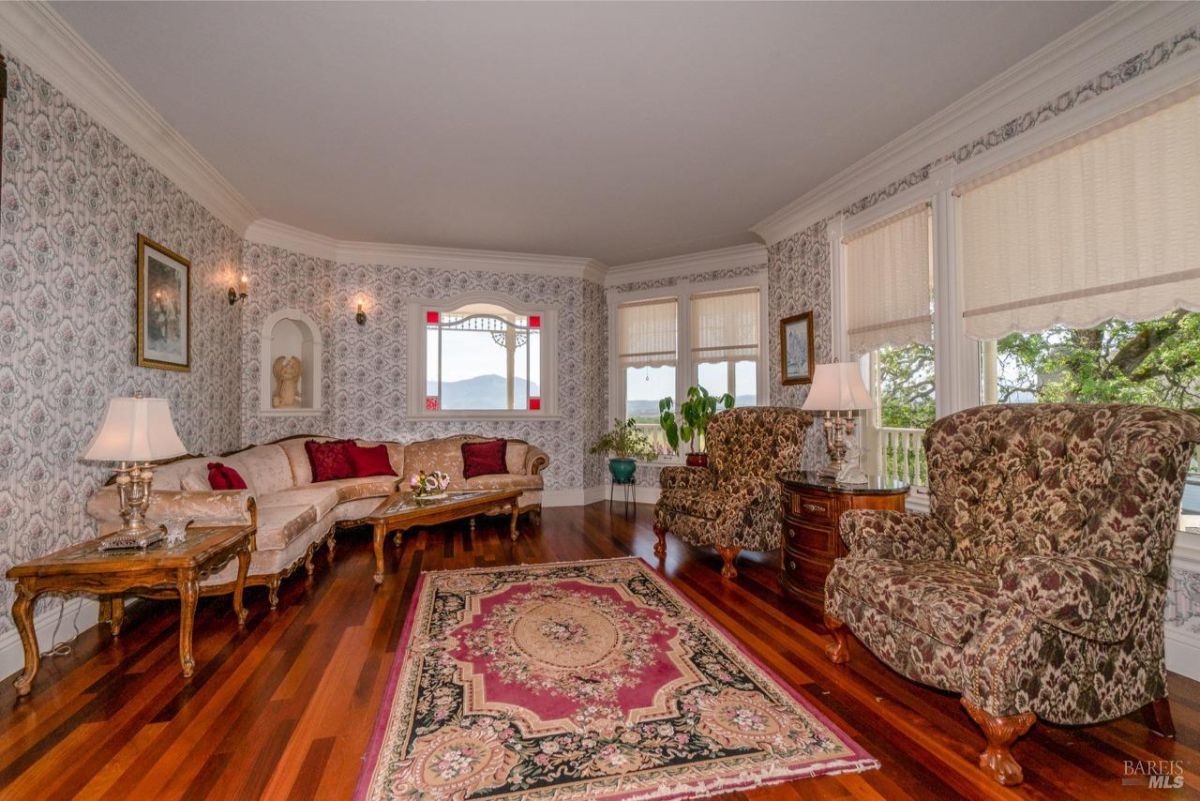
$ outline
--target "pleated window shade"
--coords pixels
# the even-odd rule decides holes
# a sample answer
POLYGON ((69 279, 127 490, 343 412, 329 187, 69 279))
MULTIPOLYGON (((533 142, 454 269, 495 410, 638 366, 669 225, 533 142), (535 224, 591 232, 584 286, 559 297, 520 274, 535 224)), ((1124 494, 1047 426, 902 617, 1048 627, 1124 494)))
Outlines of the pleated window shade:
POLYGON ((885 346, 899 346, 917 343, 932 344, 932 285, 931 208, 926 202, 845 237, 848 344, 852 353, 864 354, 885 346))
POLYGON ((960 188, 965 331, 978 339, 995 339, 1009 333, 1040 331, 1059 324, 1085 328, 1115 317, 1131 321, 1151 319, 1178 308, 1200 308, 1200 86, 1196 84, 1115 119, 960 188))
POLYGON ((618 347, 618 358, 621 366, 660 366, 673 364, 677 361, 678 308, 676 299, 659 299, 623 304, 617 309, 618 347))
POLYGON ((756 288, 699 295, 692 298, 690 312, 691 344, 694 361, 699 363, 757 359, 759 351, 760 327, 760 291, 756 288))

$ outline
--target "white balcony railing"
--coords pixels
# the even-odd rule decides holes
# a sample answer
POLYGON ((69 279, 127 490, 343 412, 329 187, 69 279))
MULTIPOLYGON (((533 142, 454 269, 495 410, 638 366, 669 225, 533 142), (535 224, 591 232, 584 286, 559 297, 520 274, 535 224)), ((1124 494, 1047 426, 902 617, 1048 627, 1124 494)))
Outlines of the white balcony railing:
POLYGON ((886 478, 904 481, 916 488, 922 488, 928 486, 928 470, 922 440, 925 429, 915 428, 881 427, 878 431, 876 461, 886 478))

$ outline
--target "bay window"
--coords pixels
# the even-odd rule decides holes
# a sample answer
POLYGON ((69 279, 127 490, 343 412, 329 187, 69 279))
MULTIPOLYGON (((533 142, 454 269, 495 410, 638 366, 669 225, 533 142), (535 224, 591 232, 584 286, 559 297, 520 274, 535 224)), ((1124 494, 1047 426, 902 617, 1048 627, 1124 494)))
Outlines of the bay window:
MULTIPOLYGON (((1200 406, 1200 87, 1195 81, 1095 125, 1071 130, 1049 126, 963 164, 947 162, 932 170, 929 181, 882 203, 876 217, 891 212, 894 216, 846 235, 833 259, 845 286, 833 313, 844 344, 834 348, 840 359, 865 354, 879 405, 879 433, 891 427, 919 432, 932 420, 931 402, 938 416, 982 403, 1071 402, 1144 403, 1191 410, 1200 406), (909 284, 916 272, 891 248, 869 239, 931 195, 932 337, 923 339, 926 329, 909 284), (907 319, 921 330, 906 337, 885 335, 907 319)), ((1185 526, 1200 523, 1200 465, 1193 461, 1196 472, 1184 496, 1185 526)), ((853 218, 836 218, 832 230, 851 225, 853 218)), ((886 442, 881 470, 890 467, 886 442)))
POLYGON ((663 456, 674 457, 659 425, 659 402, 664 398, 681 399, 691 385, 699 385, 716 395, 731 393, 737 406, 757 405, 766 396, 761 335, 766 303, 765 274, 732 282, 677 283, 665 297, 659 289, 610 296, 610 323, 612 331, 612 417, 633 418, 663 456))

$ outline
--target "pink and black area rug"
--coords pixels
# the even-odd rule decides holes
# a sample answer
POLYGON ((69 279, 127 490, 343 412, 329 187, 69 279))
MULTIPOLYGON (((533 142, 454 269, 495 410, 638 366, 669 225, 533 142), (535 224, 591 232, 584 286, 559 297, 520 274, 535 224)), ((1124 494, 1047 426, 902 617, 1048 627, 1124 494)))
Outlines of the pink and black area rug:
POLYGON ((877 768, 877 762, 747 653, 638 558, 425 573, 420 580, 355 796, 357 801, 401 799, 482 799, 510 801, 638 800, 691 798, 825 774, 877 768))

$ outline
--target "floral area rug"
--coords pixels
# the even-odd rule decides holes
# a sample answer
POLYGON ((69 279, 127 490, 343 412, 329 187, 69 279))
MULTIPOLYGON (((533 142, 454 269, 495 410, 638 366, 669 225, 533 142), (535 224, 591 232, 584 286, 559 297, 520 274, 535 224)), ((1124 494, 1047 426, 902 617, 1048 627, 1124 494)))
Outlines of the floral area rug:
POLYGON ((817 775, 877 768, 878 763, 738 646, 640 559, 622 559, 425 573, 420 580, 355 796, 360 801, 392 799, 605 800, 668 799, 696 797, 817 775))

